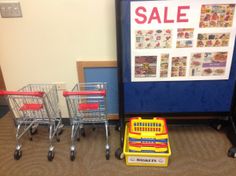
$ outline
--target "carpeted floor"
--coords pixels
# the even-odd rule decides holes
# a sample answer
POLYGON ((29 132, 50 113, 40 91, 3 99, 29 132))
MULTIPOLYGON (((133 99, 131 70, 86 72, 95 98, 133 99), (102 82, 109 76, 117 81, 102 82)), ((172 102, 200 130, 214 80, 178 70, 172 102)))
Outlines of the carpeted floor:
POLYGON ((29 141, 26 136, 23 143, 23 157, 18 161, 13 160, 13 152, 15 149, 15 128, 13 124, 11 112, 4 116, 6 117, 0 119, 0 175, 3 176, 86 176, 161 176, 165 175, 178 176, 236 176, 236 159, 227 158, 227 150, 231 145, 224 133, 220 133, 209 127, 203 126, 173 126, 169 127, 169 133, 172 151, 168 168, 148 167, 131 167, 126 166, 124 161, 117 160, 114 156, 114 152, 119 145, 119 132, 115 131, 113 126, 111 126, 111 137, 110 135, 111 151, 112 151, 110 160, 105 160, 104 147, 104 130, 99 128, 94 132, 91 130, 86 130, 86 137, 81 139, 77 146, 78 150, 76 161, 71 162, 69 158, 70 136, 70 129, 67 127, 61 137, 61 142, 55 144, 56 150, 55 159, 51 162, 47 161, 48 142, 47 137, 47 129, 42 127, 38 129, 38 133, 34 136, 33 141, 29 141))

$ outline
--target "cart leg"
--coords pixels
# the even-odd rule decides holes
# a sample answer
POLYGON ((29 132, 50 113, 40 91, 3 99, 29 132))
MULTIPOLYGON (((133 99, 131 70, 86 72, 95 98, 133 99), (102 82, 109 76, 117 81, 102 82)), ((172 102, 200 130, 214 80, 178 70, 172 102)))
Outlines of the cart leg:
POLYGON ((50 146, 49 149, 52 145, 52 137, 53 129, 53 125, 50 125, 49 128, 49 141, 50 145, 49 143, 50 146))
POLYGON ((49 146, 48 157, 48 161, 52 161, 54 158, 55 153, 54 150, 54 146, 52 145, 53 141, 52 142, 53 138, 53 135, 52 137, 53 131, 53 127, 52 123, 49 127, 49 144, 50 142, 49 146))
POLYGON ((30 141, 34 140, 32 138, 31 130, 29 128, 28 132, 28 136, 30 141))
POLYGON ((75 129, 75 125, 72 125, 71 136, 71 148, 74 148, 75 144, 75 132, 76 134, 75 129))
POLYGON ((85 131, 84 125, 82 124, 79 125, 79 129, 78 132, 79 130, 81 134, 84 138, 86 136, 85 131))
POLYGON ((19 125, 21 124, 17 125, 16 136, 16 144, 17 146, 20 145, 19 142, 20 139, 19 134, 21 125, 19 125))
POLYGON ((106 159, 109 160, 110 156, 110 151, 109 140, 109 136, 108 132, 109 134, 108 129, 108 121, 106 121, 105 124, 105 131, 106 135, 105 133, 106 137, 105 135, 106 139, 106 143, 105 147, 106 151, 106 159))
POLYGON ((16 148, 14 154, 14 158, 15 160, 19 160, 21 158, 22 154, 22 149, 21 151, 22 144, 21 146, 19 139, 20 141, 20 137, 19 134, 21 125, 19 125, 21 124, 17 125, 16 136, 16 148))
POLYGON ((81 130, 79 126, 81 125, 77 125, 76 129, 76 133, 75 134, 78 142, 79 140, 80 142, 80 130, 81 130))
POLYGON ((71 133, 71 140, 70 155, 70 160, 73 161, 75 160, 76 150, 75 141, 77 134, 76 136, 78 129, 77 131, 78 127, 79 126, 76 127, 73 123, 71 133))
POLYGON ((53 130, 56 130, 56 138, 57 142, 60 142, 60 137, 59 137, 61 129, 60 127, 60 123, 59 121, 57 125, 55 121, 54 126, 56 129, 53 130))

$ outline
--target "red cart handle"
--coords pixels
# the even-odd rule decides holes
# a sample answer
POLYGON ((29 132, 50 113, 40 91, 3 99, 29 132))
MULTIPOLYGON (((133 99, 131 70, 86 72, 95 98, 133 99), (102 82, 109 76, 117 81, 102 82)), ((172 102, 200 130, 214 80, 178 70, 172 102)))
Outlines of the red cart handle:
POLYGON ((106 94, 106 90, 101 90, 97 91, 80 91, 74 92, 64 91, 63 94, 64 97, 71 96, 80 95, 84 96, 82 95, 86 96, 87 94, 87 96, 92 95, 98 95, 105 96, 106 94))
POLYGON ((37 91, 33 92, 27 92, 13 91, 0 91, 0 96, 12 95, 16 95, 29 96, 43 97, 44 93, 44 92, 37 91))

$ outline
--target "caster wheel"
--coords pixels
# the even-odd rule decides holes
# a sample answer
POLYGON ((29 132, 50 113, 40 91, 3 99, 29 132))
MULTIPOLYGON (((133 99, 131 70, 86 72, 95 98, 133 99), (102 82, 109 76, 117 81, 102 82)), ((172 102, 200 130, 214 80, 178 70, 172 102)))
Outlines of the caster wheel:
POLYGON ((77 139, 78 143, 80 141, 80 137, 78 137, 77 139))
POLYGON ((70 160, 73 161, 75 160, 75 156, 76 152, 73 150, 71 150, 70 153, 70 160))
POLYGON ((83 128, 79 129, 81 130, 81 134, 84 138, 86 136, 85 131, 85 129, 83 128))
POLYGON ((106 150, 106 160, 109 160, 110 158, 110 154, 109 150, 106 150))
POLYGON ((228 156, 234 158, 236 158, 236 147, 231 147, 228 151, 228 156))
POLYGON ((15 160, 19 160, 20 159, 22 155, 22 151, 20 150, 15 150, 14 154, 14 158, 15 160))
POLYGON ((56 138, 56 141, 59 142, 60 142, 60 138, 56 138))
POLYGON ((54 151, 49 151, 48 154, 48 161, 52 161, 54 158, 54 154, 55 156, 54 151))
POLYGON ((120 160, 123 160, 124 158, 124 154, 121 148, 118 148, 115 152, 115 157, 120 160))

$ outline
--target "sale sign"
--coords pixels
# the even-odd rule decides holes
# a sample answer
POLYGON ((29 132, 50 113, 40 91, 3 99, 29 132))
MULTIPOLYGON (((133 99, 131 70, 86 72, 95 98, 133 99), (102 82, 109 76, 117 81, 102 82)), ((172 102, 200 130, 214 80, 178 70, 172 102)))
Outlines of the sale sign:
POLYGON ((232 61, 236 30, 236 21, 235 12, 236 0, 185 0, 181 1, 175 0, 167 0, 165 1, 131 1, 130 9, 131 43, 131 77, 133 82, 144 81, 156 81, 201 80, 224 80, 229 78, 230 70, 232 61))

